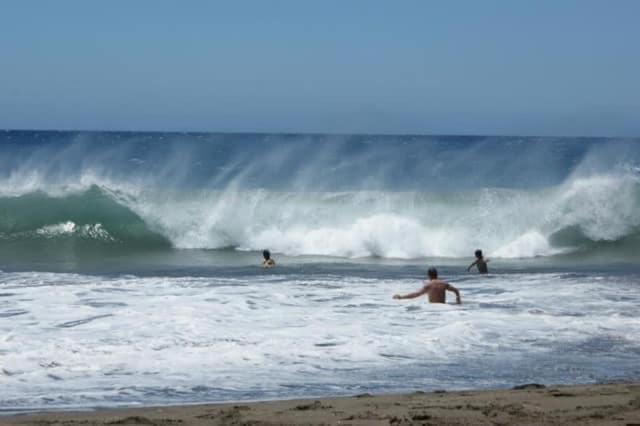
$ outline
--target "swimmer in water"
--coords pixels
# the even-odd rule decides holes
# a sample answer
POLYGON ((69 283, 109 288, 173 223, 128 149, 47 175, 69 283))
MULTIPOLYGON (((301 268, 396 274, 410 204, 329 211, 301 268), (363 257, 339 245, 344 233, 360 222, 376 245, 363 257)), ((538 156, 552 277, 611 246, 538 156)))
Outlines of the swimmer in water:
POLYGON ((481 274, 488 274, 488 268, 487 264, 489 261, 489 259, 484 259, 483 255, 482 250, 479 249, 475 251, 476 260, 467 268, 467 271, 471 271, 470 270, 473 266, 477 266, 478 272, 481 274))
POLYGON ((275 261, 271 258, 270 251, 268 250, 264 250, 263 253, 263 257, 264 259, 262 263, 262 267, 265 268, 270 268, 275 266, 276 265, 275 261))
POLYGON ((450 284, 439 279, 437 270, 433 267, 428 269, 429 281, 424 283, 423 289, 404 295, 397 294, 393 296, 393 299, 410 299, 418 297, 427 293, 430 303, 446 303, 446 291, 450 291, 456 294, 456 303, 461 305, 461 299, 459 290, 450 284))

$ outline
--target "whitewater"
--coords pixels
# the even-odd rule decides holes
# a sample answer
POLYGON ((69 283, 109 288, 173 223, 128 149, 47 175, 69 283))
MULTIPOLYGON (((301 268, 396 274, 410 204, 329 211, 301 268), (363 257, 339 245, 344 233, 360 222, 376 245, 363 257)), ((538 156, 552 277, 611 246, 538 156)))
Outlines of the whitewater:
POLYGON ((415 390, 508 387, 522 382, 583 383, 640 379, 640 156, 639 140, 503 137, 298 135, 0 131, 0 409, 4 412, 234 400, 247 400, 415 390), (462 290, 463 305, 429 305, 422 299, 397 302, 390 296, 419 289, 428 266, 437 266, 442 277, 462 290), (485 277, 465 271, 478 247, 484 250, 492 273, 485 277), (269 248, 279 265, 270 271, 260 268, 261 250, 269 248))

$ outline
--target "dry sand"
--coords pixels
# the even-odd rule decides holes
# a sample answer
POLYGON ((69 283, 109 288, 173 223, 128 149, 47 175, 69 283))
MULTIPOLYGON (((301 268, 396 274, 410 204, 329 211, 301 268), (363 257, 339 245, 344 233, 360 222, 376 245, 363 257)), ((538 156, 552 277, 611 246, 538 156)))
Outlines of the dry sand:
POLYGON ((640 426, 640 383, 600 385, 566 386, 539 388, 533 385, 517 390, 435 392, 431 393, 416 392, 411 394, 372 396, 367 394, 349 397, 245 403, 102 410, 91 412, 58 412, 0 417, 0 425, 85 425, 154 425, 177 426, 200 425, 452 425, 613 425, 640 426))

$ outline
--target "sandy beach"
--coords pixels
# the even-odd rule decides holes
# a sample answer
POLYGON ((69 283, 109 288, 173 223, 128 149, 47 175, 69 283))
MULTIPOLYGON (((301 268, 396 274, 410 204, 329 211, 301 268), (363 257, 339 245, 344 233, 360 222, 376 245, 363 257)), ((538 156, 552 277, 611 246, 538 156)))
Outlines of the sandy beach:
POLYGON ((0 418, 0 424, 11 425, 270 425, 290 424, 321 425, 560 425, 572 424, 593 425, 640 425, 640 383, 570 386, 545 386, 533 384, 510 390, 413 392, 409 394, 376 396, 367 394, 348 397, 259 402, 100 410, 89 412, 58 412, 15 415, 0 418))

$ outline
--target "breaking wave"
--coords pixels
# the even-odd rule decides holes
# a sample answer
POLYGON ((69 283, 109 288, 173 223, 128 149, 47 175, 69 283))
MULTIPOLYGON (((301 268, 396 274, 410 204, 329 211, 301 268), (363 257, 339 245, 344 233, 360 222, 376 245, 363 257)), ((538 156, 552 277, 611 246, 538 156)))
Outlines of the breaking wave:
MULTIPOLYGON (((633 255, 640 246, 640 200, 639 145, 631 141, 523 140, 450 138, 381 140, 323 141, 289 137, 237 135, 202 141, 202 135, 181 136, 188 141, 162 144, 163 136, 135 136, 53 134, 50 140, 12 145, 5 134, 0 177, 0 241, 78 240, 102 247, 259 250, 266 248, 288 255, 320 255, 346 257, 420 258, 425 257, 468 257, 478 247, 491 257, 522 258, 614 249, 633 255)), ((34 139, 34 134, 16 136, 34 139)))
POLYGON ((169 245, 168 241, 161 235, 150 229, 143 219, 125 205, 120 203, 106 191, 96 186, 92 186, 88 189, 68 194, 50 195, 40 191, 17 196, 0 196, 0 241, 76 239, 105 244, 121 244, 139 246, 169 245))
POLYGON ((621 176, 598 176, 576 179, 558 186, 537 191, 490 189, 455 194, 368 191, 350 192, 276 192, 263 190, 166 192, 150 191, 127 195, 96 186, 64 195, 50 195, 40 192, 0 198, 0 238, 7 240, 30 239, 80 239, 108 245, 194 249, 235 248, 241 250, 259 250, 265 247, 289 255, 322 255, 346 257, 376 256, 389 258, 466 257, 478 246, 493 256, 506 258, 546 256, 619 244, 634 250, 640 247, 640 183, 635 175, 621 176))

